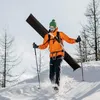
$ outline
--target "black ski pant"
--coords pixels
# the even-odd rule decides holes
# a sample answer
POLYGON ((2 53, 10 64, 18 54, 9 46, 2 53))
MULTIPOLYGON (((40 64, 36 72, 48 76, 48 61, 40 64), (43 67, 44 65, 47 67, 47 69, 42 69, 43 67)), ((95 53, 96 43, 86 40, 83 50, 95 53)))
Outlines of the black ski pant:
POLYGON ((50 70, 49 77, 52 83, 54 83, 58 85, 59 87, 60 75, 60 67, 62 60, 62 56, 58 56, 55 58, 50 58, 50 70))

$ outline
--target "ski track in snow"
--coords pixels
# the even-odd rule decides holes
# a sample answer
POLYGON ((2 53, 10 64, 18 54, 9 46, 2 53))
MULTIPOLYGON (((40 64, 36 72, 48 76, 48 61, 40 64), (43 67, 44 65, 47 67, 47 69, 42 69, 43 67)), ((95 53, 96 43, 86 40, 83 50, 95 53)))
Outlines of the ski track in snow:
MULTIPOLYGON (((6 98, 11 98, 6 100, 66 100, 66 99, 69 100, 78 100, 78 98, 82 96, 88 92, 92 89, 93 89, 93 87, 95 88, 96 86, 100 84, 100 83, 96 84, 92 83, 82 82, 80 83, 78 83, 75 85, 76 86, 65 90, 64 91, 64 87, 61 87, 58 93, 55 93, 51 87, 51 85, 48 86, 47 84, 47 87, 41 87, 41 89, 38 89, 38 86, 37 88, 35 83, 33 86, 33 83, 29 84, 22 84, 15 87, 13 87, 6 90, 8 91, 1 93, 0 94, 4 96, 6 95, 6 98), (77 93, 76 91, 77 89, 77 93)), ((5 100, 7 99, 3 99, 5 100)), ((79 100, 81 100, 80 98, 79 100)))
MULTIPOLYGON (((73 74, 72 71, 66 68, 67 72, 64 72, 64 74, 68 73, 68 75, 63 75, 63 71, 66 69, 62 70, 61 85, 59 91, 60 92, 55 92, 52 88, 52 87, 48 78, 47 77, 49 76, 45 76, 46 74, 46 73, 40 76, 46 79, 41 80, 41 89, 38 89, 38 83, 36 81, 36 77, 33 79, 27 80, 20 83, 16 85, 3 89, 0 90, 0 100, 82 100, 86 97, 94 93, 99 92, 100 92, 100 79, 95 80, 93 76, 93 80, 91 77, 93 69, 95 73, 94 74, 94 75, 98 74, 97 75, 96 77, 95 75, 95 78, 98 77, 99 74, 100 77, 99 70, 100 72, 100 68, 99 65, 94 66, 96 67, 92 67, 92 70, 89 74, 90 66, 83 69, 85 69, 84 75, 85 74, 87 75, 88 72, 88 79, 86 76, 85 79, 89 81, 81 81, 81 79, 79 75, 80 71, 79 73, 80 70, 76 71, 73 76, 73 74), (98 69, 98 73, 97 71, 98 69)), ((100 99, 96 99, 96 100, 100 100, 100 99)))

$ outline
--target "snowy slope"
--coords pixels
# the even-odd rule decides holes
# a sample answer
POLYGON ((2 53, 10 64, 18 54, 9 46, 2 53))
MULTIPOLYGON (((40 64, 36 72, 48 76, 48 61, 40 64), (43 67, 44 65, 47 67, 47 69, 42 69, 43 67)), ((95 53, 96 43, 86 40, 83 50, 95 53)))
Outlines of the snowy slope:
POLYGON ((41 89, 38 89, 37 77, 31 78, 23 81, 16 85, 3 89, 0 90, 0 100, 100 100, 100 62, 87 62, 89 63, 84 63, 84 77, 85 81, 80 81, 82 80, 81 75, 81 69, 79 69, 73 72, 73 71, 70 67, 66 66, 63 66, 61 72, 61 84, 60 89, 58 93, 55 93, 52 88, 50 82, 48 78, 48 70, 43 71, 41 74, 41 89))

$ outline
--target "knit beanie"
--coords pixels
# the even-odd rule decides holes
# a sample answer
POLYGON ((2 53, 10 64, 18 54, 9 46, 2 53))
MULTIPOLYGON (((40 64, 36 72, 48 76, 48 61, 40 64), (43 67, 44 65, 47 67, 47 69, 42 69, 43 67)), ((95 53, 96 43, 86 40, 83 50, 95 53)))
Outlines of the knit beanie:
POLYGON ((57 26, 55 20, 54 19, 50 22, 49 26, 53 26, 55 29, 57 26))

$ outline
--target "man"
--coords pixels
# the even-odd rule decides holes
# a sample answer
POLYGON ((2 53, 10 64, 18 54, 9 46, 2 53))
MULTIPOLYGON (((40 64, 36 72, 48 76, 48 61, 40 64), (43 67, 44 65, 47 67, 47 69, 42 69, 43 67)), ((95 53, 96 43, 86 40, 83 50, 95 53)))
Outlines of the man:
POLYGON ((33 48, 45 49, 46 48, 49 46, 50 56, 50 70, 49 77, 52 84, 54 84, 54 89, 57 90, 58 90, 59 84, 60 86, 59 80, 60 82, 60 67, 62 60, 64 56, 63 40, 64 40, 69 43, 72 44, 78 42, 82 41, 81 40, 81 38, 79 37, 76 39, 71 38, 67 36, 67 35, 62 32, 59 32, 55 21, 54 19, 50 22, 49 27, 49 34, 46 34, 44 38, 43 44, 39 45, 38 45, 34 43, 33 44, 33 48))

